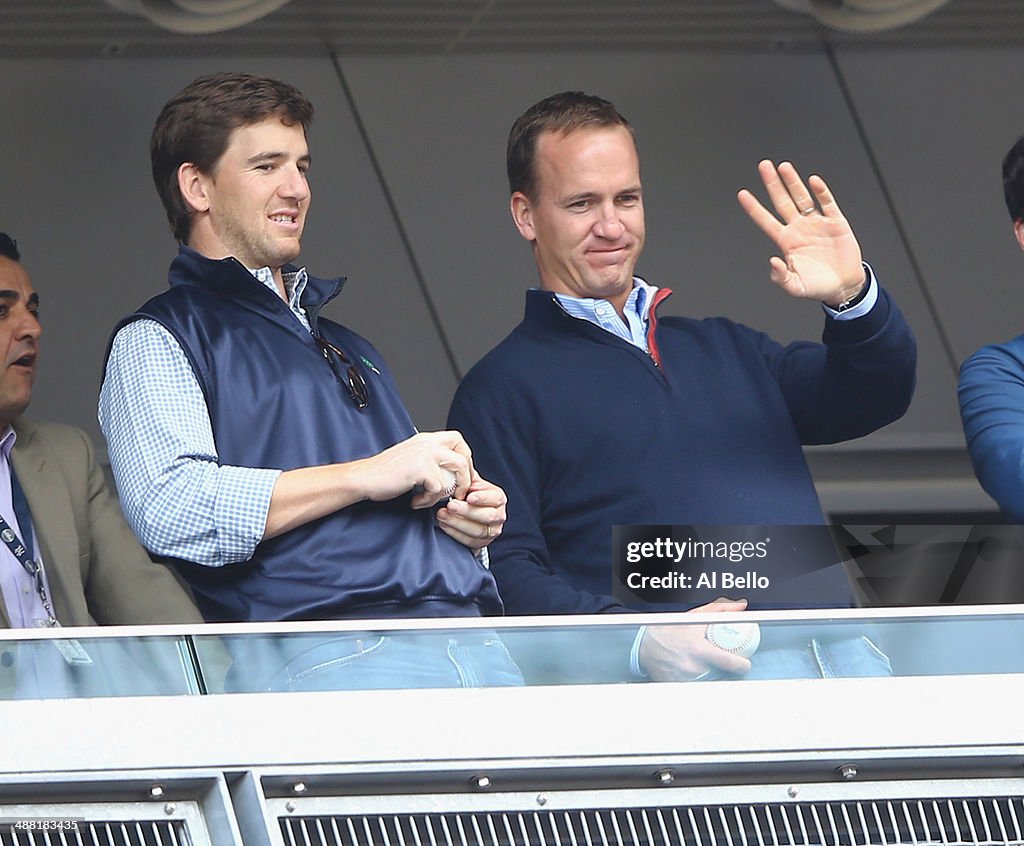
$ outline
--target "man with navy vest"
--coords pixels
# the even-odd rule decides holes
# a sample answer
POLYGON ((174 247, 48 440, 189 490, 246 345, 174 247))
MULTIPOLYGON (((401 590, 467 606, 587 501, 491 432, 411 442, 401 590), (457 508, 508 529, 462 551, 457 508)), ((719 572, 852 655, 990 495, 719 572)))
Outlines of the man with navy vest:
MULTIPOLYGON (((792 165, 761 161, 759 172, 775 210, 773 215, 747 190, 738 195, 743 209, 776 244, 781 256, 770 259, 770 278, 790 296, 818 301, 825 307, 823 343, 778 344, 765 335, 722 318, 699 321, 657 314, 669 292, 633 275, 646 237, 639 159, 632 128, 609 101, 579 92, 566 92, 543 99, 515 120, 506 150, 513 220, 521 236, 531 244, 541 287, 527 292, 525 317, 516 329, 468 373, 457 391, 448 421, 472 442, 478 467, 507 491, 509 520, 489 552, 508 614, 597 613, 646 610, 639 601, 629 606, 612 595, 612 528, 616 525, 740 526, 824 524, 824 519, 800 445, 834 442, 863 436, 903 415, 913 392, 916 355, 914 338, 895 304, 862 261, 860 247, 822 178, 802 179, 792 165)), ((751 661, 710 644, 702 626, 652 627, 625 645, 618 667, 657 679, 687 680, 714 674, 763 676, 884 674, 888 663, 859 634, 822 643, 812 636, 781 649, 763 650, 751 661)), ((790 586, 789 607, 852 606, 852 588, 839 565, 804 574, 782 555, 771 584, 790 586)), ((755 592, 735 601, 717 600, 713 592, 700 600, 704 611, 738 612, 758 605, 755 592)), ((688 610, 682 603, 650 610, 688 610)))
MULTIPOLYGON (((469 448, 457 432, 417 433, 381 356, 368 341, 319 313, 341 288, 341 280, 320 280, 290 263, 297 258, 310 200, 308 130, 314 107, 293 85, 247 74, 223 73, 200 77, 167 102, 156 122, 151 141, 152 174, 180 249, 169 270, 170 289, 150 300, 115 328, 98 411, 127 519, 150 552, 175 564, 191 586, 207 621, 329 620, 347 618, 476 616, 502 613, 493 576, 477 555, 500 531, 505 518, 505 493, 476 473, 469 448)), ((285 655, 282 665, 251 669, 268 675, 257 686, 274 689, 350 686, 433 686, 518 683, 518 673, 497 637, 468 629, 439 647, 430 639, 414 644, 366 635, 328 639, 302 655, 285 655)))

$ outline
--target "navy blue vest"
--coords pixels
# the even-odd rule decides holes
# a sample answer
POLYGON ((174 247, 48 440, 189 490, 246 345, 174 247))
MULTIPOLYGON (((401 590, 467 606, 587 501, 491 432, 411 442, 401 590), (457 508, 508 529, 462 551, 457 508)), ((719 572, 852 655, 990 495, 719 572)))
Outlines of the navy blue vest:
MULTIPOLYGON (((190 361, 207 401, 220 464, 285 470, 343 462, 371 456, 414 434, 415 430, 391 376, 375 348, 358 334, 319 316, 321 308, 339 292, 343 281, 310 278, 301 302, 315 331, 347 354, 368 383, 369 405, 359 411, 309 334, 279 297, 262 285, 235 259, 210 260, 183 246, 170 268, 170 289, 149 301, 115 328, 144 317, 158 321, 177 339, 190 361)), ((502 610, 493 578, 465 548, 437 529, 432 510, 411 510, 409 494, 390 501, 357 503, 259 544, 250 560, 214 569, 182 561, 173 562, 191 586, 208 621, 247 621, 496 614, 502 610)))

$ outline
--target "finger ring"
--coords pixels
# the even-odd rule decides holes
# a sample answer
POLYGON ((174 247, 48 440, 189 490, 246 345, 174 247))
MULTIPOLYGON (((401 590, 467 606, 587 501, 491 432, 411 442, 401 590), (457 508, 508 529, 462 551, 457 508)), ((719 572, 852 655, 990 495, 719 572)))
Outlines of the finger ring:
POLYGON ((802 216, 806 216, 811 214, 815 212, 815 208, 813 206, 805 210, 800 210, 799 212, 802 216))
POLYGON ((486 538, 490 538, 492 534, 492 529, 490 524, 485 525, 485 532, 484 537, 486 538))

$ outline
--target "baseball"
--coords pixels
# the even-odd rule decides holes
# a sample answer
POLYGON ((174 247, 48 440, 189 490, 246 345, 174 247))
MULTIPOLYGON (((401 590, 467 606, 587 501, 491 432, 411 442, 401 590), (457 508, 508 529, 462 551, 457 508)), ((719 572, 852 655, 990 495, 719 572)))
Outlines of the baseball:
POLYGON ((714 645, 726 651, 749 659, 757 650, 761 641, 760 628, 756 622, 736 622, 734 623, 718 623, 707 625, 706 639, 714 645))

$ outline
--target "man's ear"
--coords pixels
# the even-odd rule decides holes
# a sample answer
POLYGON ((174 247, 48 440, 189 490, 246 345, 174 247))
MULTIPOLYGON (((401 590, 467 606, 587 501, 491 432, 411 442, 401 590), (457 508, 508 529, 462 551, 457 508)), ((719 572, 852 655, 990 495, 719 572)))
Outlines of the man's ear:
POLYGON ((532 219, 532 204, 523 192, 517 191, 512 194, 510 202, 510 209, 514 222, 522 237, 531 242, 537 240, 532 219))
POLYGON ((209 210, 210 203, 207 191, 208 177, 194 164, 189 161, 180 165, 177 172, 178 186, 181 194, 186 203, 192 207, 196 212, 204 212, 209 210))

